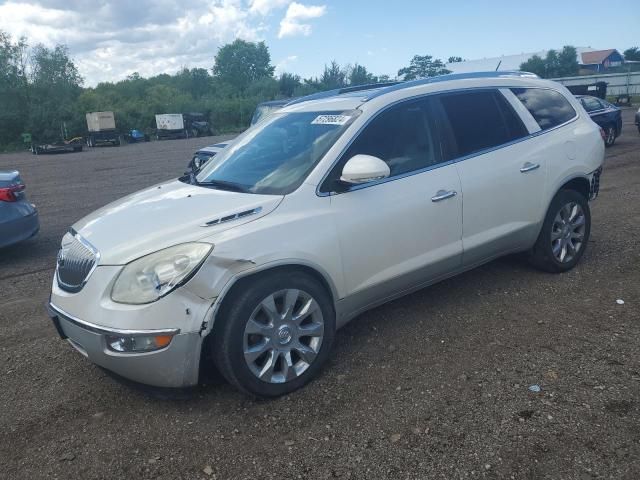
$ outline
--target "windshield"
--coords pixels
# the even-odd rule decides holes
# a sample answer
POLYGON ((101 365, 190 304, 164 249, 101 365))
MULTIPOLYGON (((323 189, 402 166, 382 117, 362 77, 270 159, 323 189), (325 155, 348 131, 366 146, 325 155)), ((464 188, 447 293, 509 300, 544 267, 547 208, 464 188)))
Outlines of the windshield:
POLYGON ((251 125, 258 123, 262 119, 266 117, 272 113, 277 111, 284 107, 282 105, 258 105, 254 113, 251 121, 251 125))
POLYGON ((197 183, 207 186, 234 185, 238 191, 260 194, 273 194, 284 195, 292 192, 300 185, 323 156, 360 112, 356 110, 349 111, 276 113, 248 130, 210 161, 196 177, 197 183))

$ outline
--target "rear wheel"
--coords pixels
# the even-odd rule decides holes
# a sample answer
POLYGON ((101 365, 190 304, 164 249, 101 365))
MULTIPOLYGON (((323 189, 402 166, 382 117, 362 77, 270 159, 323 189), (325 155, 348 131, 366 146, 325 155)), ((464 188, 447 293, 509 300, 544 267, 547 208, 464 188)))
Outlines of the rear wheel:
POLYGON ((217 368, 230 383, 249 394, 265 397, 273 397, 289 393, 303 386, 315 377, 328 357, 335 333, 335 316, 331 298, 322 285, 311 277, 301 272, 279 272, 261 276, 243 283, 225 302, 217 320, 224 323, 213 331, 212 352, 217 368))
POLYGON ((587 199, 579 193, 573 190, 561 190, 554 198, 549 208, 537 241, 531 253, 530 260, 533 265, 545 271, 556 273, 567 271, 574 267, 578 262, 586 249, 590 233, 591 220, 590 211, 587 199))
POLYGON ((614 126, 608 126, 605 130, 605 145, 606 147, 610 147, 615 143, 616 137, 616 130, 614 126))

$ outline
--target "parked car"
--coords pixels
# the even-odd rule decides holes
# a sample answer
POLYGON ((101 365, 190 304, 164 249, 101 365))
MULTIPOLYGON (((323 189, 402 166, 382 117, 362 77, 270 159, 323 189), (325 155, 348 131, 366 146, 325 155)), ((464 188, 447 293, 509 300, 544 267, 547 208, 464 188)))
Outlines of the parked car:
POLYGON ((35 236, 39 230, 39 223, 38 214, 35 206, 28 202, 25 193, 25 185, 20 176, 19 171, 0 171, 0 247, 4 247, 9 246, 35 236))
POLYGON ((578 95, 577 97, 593 121, 599 125, 604 130, 604 136, 605 146, 609 147, 613 145, 617 137, 621 134, 622 128, 622 118, 621 109, 604 100, 591 96, 578 95))
POLYGON ((640 133, 640 108, 639 108, 635 115, 635 123, 638 129, 639 133, 640 133))
POLYGON ((150 136, 137 129, 131 129, 124 137, 127 143, 133 143, 150 142, 150 136))
MULTIPOLYGON (((231 143, 229 141, 224 143, 219 143, 205 147, 197 151, 194 155, 188 166, 189 170, 196 172, 200 170, 209 159, 213 157, 231 143)), ((274 112, 280 109, 288 103, 292 101, 292 99, 281 100, 269 101, 261 103, 257 106, 252 117, 251 126, 255 125, 259 121, 274 112)))
POLYGON ((599 127, 587 117, 579 103, 562 85, 520 72, 490 72, 451 75, 388 86, 338 90, 296 101, 248 129, 197 175, 190 175, 143 190, 104 207, 74 224, 62 240, 50 300, 50 314, 61 336, 92 361, 123 376, 152 385, 178 387, 197 384, 200 363, 211 359, 229 382, 252 395, 271 397, 294 391, 315 377, 329 356, 336 329, 371 308, 509 253, 528 251, 532 264, 548 272, 563 272, 575 267, 587 247, 591 225, 589 201, 597 196, 604 151, 599 127))

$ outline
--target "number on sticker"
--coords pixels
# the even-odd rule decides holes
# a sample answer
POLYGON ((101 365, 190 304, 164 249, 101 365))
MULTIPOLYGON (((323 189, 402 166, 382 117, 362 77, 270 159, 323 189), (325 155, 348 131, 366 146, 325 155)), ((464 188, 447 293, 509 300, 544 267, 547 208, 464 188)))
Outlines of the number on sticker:
POLYGON ((346 115, 320 115, 314 119, 311 123, 313 124, 328 125, 344 125, 349 121, 351 117, 346 115))

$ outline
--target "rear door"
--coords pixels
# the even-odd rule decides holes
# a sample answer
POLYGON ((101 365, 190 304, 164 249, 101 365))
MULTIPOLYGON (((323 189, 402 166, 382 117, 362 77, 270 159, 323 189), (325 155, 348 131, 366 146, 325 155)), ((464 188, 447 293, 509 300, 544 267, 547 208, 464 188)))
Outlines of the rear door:
POLYGON ((476 89, 437 95, 445 119, 444 123, 450 131, 450 156, 454 159, 460 176, 463 195, 463 263, 469 267, 510 251, 524 248, 534 241, 540 220, 547 165, 546 159, 523 140, 530 132, 503 93, 497 89, 476 89))

